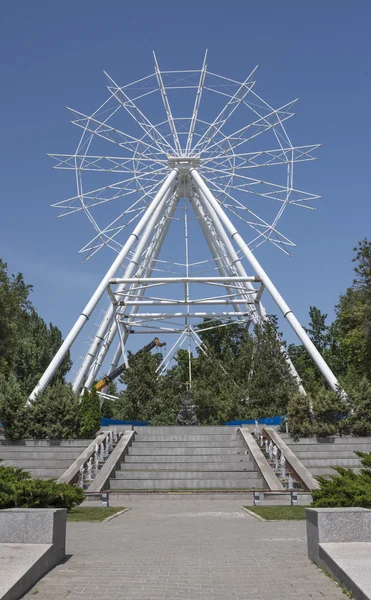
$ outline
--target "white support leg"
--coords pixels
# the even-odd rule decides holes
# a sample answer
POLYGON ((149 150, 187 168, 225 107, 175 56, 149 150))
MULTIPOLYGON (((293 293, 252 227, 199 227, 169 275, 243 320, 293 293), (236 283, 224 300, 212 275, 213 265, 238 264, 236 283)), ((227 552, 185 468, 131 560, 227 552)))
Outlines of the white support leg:
POLYGON ((335 391, 341 389, 337 379, 309 337, 264 270, 252 252, 236 229, 203 180, 196 169, 191 168, 190 172, 193 180, 198 191, 205 196, 210 204, 214 209, 222 224, 227 230, 230 236, 237 244, 250 264, 257 276, 260 277, 262 282, 291 326, 330 386, 335 391))
MULTIPOLYGON (((112 302, 108 308, 81 367, 73 385, 73 389, 75 393, 79 392, 84 385, 90 367, 93 362, 111 324, 113 320, 116 307, 112 302)), ((142 255, 152 235, 156 224, 160 216, 163 211, 169 196, 173 191, 169 188, 162 198, 151 216, 137 245, 133 256, 130 260, 124 274, 124 278, 132 277, 136 271, 142 255)), ((119 284, 117 292, 121 293, 127 290, 129 284, 119 284)))
MULTIPOLYGON (((144 259, 143 264, 138 270, 137 275, 150 277, 153 269, 154 264, 160 252, 162 245, 167 233, 172 218, 175 212, 178 202, 178 198, 174 197, 170 202, 168 207, 163 217, 163 224, 157 228, 149 250, 144 259)), ((92 367, 86 381, 86 386, 89 390, 96 377, 103 362, 117 333, 117 323, 113 322, 107 337, 104 342, 99 352, 96 362, 92 367)), ((121 355, 121 344, 119 344, 110 368, 109 373, 113 371, 117 366, 121 355)), ((139 306, 133 306, 128 322, 130 324, 139 308, 139 306)), ((138 290, 137 299, 139 299, 143 296, 145 289, 138 290)), ((127 330, 123 335, 124 344, 126 344, 129 333, 127 330)), ((124 313, 126 309, 121 312, 124 313)))
POLYGON ((29 401, 34 400, 37 394, 41 393, 45 388, 57 370, 63 359, 98 303, 107 288, 109 281, 117 272, 131 248, 138 239, 140 233, 147 223, 157 206, 174 182, 178 174, 178 169, 173 169, 166 178, 160 189, 123 247, 104 277, 93 295, 65 339, 60 348, 30 395, 29 401))
MULTIPOLYGON (((205 214, 208 214, 217 232, 229 255, 231 263, 235 269, 237 274, 242 277, 246 277, 246 272, 243 265, 234 248, 213 206, 208 200, 207 196, 201 192, 200 195, 200 200, 203 205, 205 210, 205 214)), ((255 302, 256 310, 251 311, 250 305, 247 305, 247 309, 250 313, 253 321, 257 324, 267 320, 267 315, 265 309, 256 294, 255 296, 256 300, 255 302)), ((303 395, 307 394, 302 384, 301 379, 295 367, 282 344, 281 343, 280 347, 285 359, 291 374, 297 383, 299 392, 303 395)), ((248 291, 253 291, 254 288, 251 282, 245 282, 244 285, 248 291)))

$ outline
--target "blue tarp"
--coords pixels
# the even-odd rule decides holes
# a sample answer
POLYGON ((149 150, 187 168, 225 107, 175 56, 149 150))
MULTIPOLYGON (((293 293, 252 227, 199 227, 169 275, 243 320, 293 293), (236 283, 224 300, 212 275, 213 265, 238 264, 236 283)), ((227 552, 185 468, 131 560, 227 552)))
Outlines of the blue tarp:
POLYGON ((131 420, 123 420, 107 418, 102 418, 100 424, 100 426, 104 426, 125 425, 142 426, 146 426, 150 425, 146 422, 143 422, 131 420))
MULTIPOLYGON (((274 416, 276 417, 264 418, 258 419, 258 424, 263 425, 272 426, 276 426, 280 425, 282 421, 285 417, 283 416, 274 416)), ((238 426, 246 424, 252 425, 256 424, 254 420, 236 420, 238 421, 234 421, 226 422, 225 425, 230 426, 238 426)))

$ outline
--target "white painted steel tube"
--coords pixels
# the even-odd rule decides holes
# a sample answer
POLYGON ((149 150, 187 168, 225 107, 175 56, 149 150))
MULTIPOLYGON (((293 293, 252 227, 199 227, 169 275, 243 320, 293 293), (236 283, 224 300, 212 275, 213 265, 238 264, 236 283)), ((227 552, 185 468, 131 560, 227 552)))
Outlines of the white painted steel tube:
MULTIPOLYGON (((151 249, 149 253, 145 258, 143 264, 138 270, 138 274, 143 274, 150 275, 153 269, 154 264, 158 256, 165 238, 179 199, 175 197, 169 201, 169 205, 163 218, 164 222, 163 227, 158 227, 151 245, 151 249)), ((92 367, 86 382, 86 386, 89 390, 103 363, 117 332, 117 324, 115 320, 111 326, 108 336, 99 352, 96 362, 92 367)), ((114 356, 109 372, 110 373, 117 367, 121 354, 121 344, 119 344, 114 356)), ((128 322, 130 325, 130 320, 137 311, 139 307, 133 305, 128 322)), ((146 290, 142 289, 138 291, 137 298, 141 298, 146 290)), ((123 340, 125 344, 129 333, 128 331, 124 333, 123 340)), ((121 311, 124 313, 124 309, 121 311)))
MULTIPOLYGON (((221 276, 227 275, 231 273, 231 266, 225 253, 216 237, 215 228, 210 227, 211 223, 207 221, 206 217, 203 211, 203 208, 199 202, 198 197, 195 201, 192 197, 191 202, 192 207, 200 225, 211 253, 213 257, 218 270, 221 276)), ((235 312, 239 312, 242 310, 238 302, 233 304, 235 312)), ((227 293, 232 293, 230 286, 226 285, 227 293)))
POLYGON ((257 276, 260 278, 266 288, 306 349, 326 380, 334 391, 341 389, 337 379, 291 310, 279 292, 249 248, 211 192, 196 169, 191 169, 190 172, 197 189, 202 192, 213 207, 219 218, 231 237, 237 244, 249 262, 257 276))
MULTIPOLYGON (((213 206, 208 200, 206 196, 200 192, 200 200, 204 205, 222 241, 231 257, 232 263, 238 274, 242 276, 247 274, 244 267, 233 246, 213 206)), ((307 395, 296 369, 282 344, 280 344, 280 348, 291 373, 297 383, 299 392, 303 395, 307 395)), ((257 301, 255 297, 255 310, 251 310, 251 317, 255 324, 260 323, 267 320, 267 315, 264 307, 261 302, 260 297, 257 301)), ((254 288, 251 282, 246 282, 244 285, 249 291, 254 290, 254 288)))
MULTIPOLYGON (((151 216, 147 223, 135 249, 133 257, 131 258, 125 271, 124 278, 116 279, 111 279, 109 283, 115 281, 120 284, 114 294, 125 293, 130 283, 134 283, 136 279, 132 277, 138 267, 139 261, 144 249, 153 233, 154 228, 159 217, 164 208, 169 195, 172 192, 170 187, 163 196, 151 216)), ((79 392, 82 388, 85 382, 90 367, 103 341, 112 321, 115 311, 115 305, 111 302, 106 312, 85 358, 77 375, 74 382, 73 387, 73 392, 79 392)))
POLYGON ((110 279, 114 277, 128 252, 137 240, 141 231, 145 226, 154 211, 164 195, 175 180, 178 174, 178 169, 173 169, 169 174, 139 222, 104 277, 96 290, 74 325, 66 337, 63 343, 29 397, 29 401, 34 400, 37 394, 43 391, 55 373, 69 349, 84 326, 106 289, 110 279))
POLYGON ((256 276, 246 276, 242 277, 230 275, 232 276, 206 277, 152 277, 140 277, 136 278, 132 277, 115 278, 110 280, 110 284, 114 285, 123 283, 130 284, 137 284, 139 285, 156 283, 161 284, 186 283, 233 283, 234 281, 241 282, 260 282, 260 278, 256 276))

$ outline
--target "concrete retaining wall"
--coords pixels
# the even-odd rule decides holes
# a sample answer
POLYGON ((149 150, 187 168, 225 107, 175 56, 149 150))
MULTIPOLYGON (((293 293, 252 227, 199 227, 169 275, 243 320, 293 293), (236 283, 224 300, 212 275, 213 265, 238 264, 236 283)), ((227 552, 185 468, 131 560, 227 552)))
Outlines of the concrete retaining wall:
POLYGON ((0 600, 18 600, 51 569, 65 559, 66 523, 66 509, 37 509, 15 508, 0 510, 0 556, 2 567, 0 581, 0 600))

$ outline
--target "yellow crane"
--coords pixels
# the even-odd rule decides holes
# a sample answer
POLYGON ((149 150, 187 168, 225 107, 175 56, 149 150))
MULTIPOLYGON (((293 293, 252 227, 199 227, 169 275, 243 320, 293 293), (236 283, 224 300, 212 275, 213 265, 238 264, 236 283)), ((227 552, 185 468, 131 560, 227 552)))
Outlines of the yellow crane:
MULTIPOLYGON (((109 374, 105 376, 99 381, 95 385, 95 389, 99 392, 103 390, 103 388, 107 386, 115 379, 125 370, 126 366, 127 365, 123 364, 109 374)), ((150 352, 153 348, 158 347, 162 347, 166 345, 166 342, 161 342, 156 336, 153 341, 144 347, 136 353, 136 357, 142 353, 150 352)))

